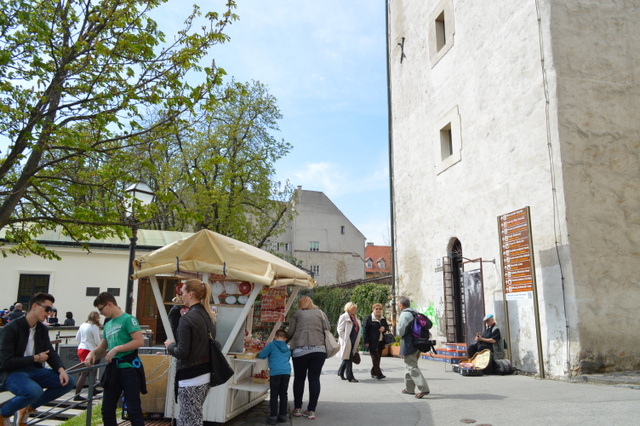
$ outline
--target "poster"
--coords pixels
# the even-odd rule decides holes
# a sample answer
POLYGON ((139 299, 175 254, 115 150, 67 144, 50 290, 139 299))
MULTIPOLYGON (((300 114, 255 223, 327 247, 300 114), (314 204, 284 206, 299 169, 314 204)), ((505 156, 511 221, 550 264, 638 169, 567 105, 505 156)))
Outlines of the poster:
POLYGON ((483 281, 481 268, 469 271, 464 271, 463 275, 466 322, 465 320, 465 336, 467 344, 475 343, 475 336, 478 332, 482 333, 484 330, 483 318, 485 314, 484 309, 483 281))

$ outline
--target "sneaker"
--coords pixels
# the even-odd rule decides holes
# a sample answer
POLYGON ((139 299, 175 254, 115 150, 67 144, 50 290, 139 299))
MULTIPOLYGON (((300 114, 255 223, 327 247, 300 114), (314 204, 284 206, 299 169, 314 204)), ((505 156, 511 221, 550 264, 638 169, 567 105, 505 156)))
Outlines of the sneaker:
POLYGON ((276 425, 277 423, 277 417, 273 416, 274 417, 271 416, 267 417, 266 423, 269 425, 276 425))
POLYGON ((301 417, 302 415, 302 410, 299 408, 295 408, 292 413, 293 416, 297 417, 301 417))
POLYGON ((302 414, 303 416, 308 418, 311 419, 315 419, 316 417, 315 412, 313 411, 305 410, 302 414))
POLYGON ((5 417, 0 414, 0 425, 3 426, 12 426, 13 424, 13 423, 10 419, 10 415, 9 417, 5 417))
POLYGON ((87 399, 79 394, 77 395, 72 399, 75 401, 87 401, 87 399))
POLYGON ((29 417, 31 413, 35 412, 36 410, 28 406, 18 411, 18 425, 26 425, 28 422, 29 417))

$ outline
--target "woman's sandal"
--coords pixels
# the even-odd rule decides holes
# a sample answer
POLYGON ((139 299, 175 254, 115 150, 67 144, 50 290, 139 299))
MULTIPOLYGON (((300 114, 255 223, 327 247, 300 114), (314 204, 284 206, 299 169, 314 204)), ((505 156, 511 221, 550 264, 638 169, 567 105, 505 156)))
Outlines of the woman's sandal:
POLYGON ((428 391, 426 392, 422 392, 415 395, 415 398, 420 399, 421 399, 425 396, 427 396, 430 392, 428 391))
POLYGON ((401 392, 401 393, 406 394, 412 395, 416 394, 414 392, 410 392, 405 389, 404 388, 401 392))

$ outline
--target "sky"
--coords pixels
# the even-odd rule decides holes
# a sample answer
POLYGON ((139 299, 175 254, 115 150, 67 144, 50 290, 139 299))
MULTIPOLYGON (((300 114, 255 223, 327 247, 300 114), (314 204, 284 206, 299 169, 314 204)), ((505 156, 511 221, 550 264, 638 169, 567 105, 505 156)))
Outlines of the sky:
MULTIPOLYGON (((206 66, 212 59, 238 82, 261 81, 276 99, 284 118, 279 122, 280 132, 273 135, 292 144, 293 148, 287 156, 276 163, 277 180, 308 190, 324 192, 351 222, 363 233, 367 240, 378 245, 389 245, 390 237, 387 93, 385 46, 385 2, 381 0, 237 0, 239 19, 224 31, 232 40, 211 50, 206 66)), ((190 9, 182 0, 171 0, 157 11, 157 22, 168 37, 180 28, 190 9)), ((208 9, 222 11, 222 0, 207 0, 199 3, 204 11, 208 9)))

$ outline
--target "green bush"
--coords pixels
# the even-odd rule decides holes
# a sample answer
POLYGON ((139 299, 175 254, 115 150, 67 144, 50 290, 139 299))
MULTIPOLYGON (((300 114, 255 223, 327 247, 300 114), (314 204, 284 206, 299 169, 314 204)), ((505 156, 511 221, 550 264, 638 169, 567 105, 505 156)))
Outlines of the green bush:
MULTIPOLYGON (((371 306, 375 303, 380 303, 385 307, 390 297, 390 287, 382 284, 367 283, 358 286, 352 289, 319 287, 312 290, 301 290, 298 296, 308 295, 313 299, 315 304, 323 310, 327 316, 331 325, 332 331, 335 333, 339 316, 344 313, 344 306, 347 302, 351 301, 358 305, 358 317, 362 322, 365 317, 371 313, 371 306)), ((289 317, 294 313, 297 308, 297 304, 293 304, 289 317)))

